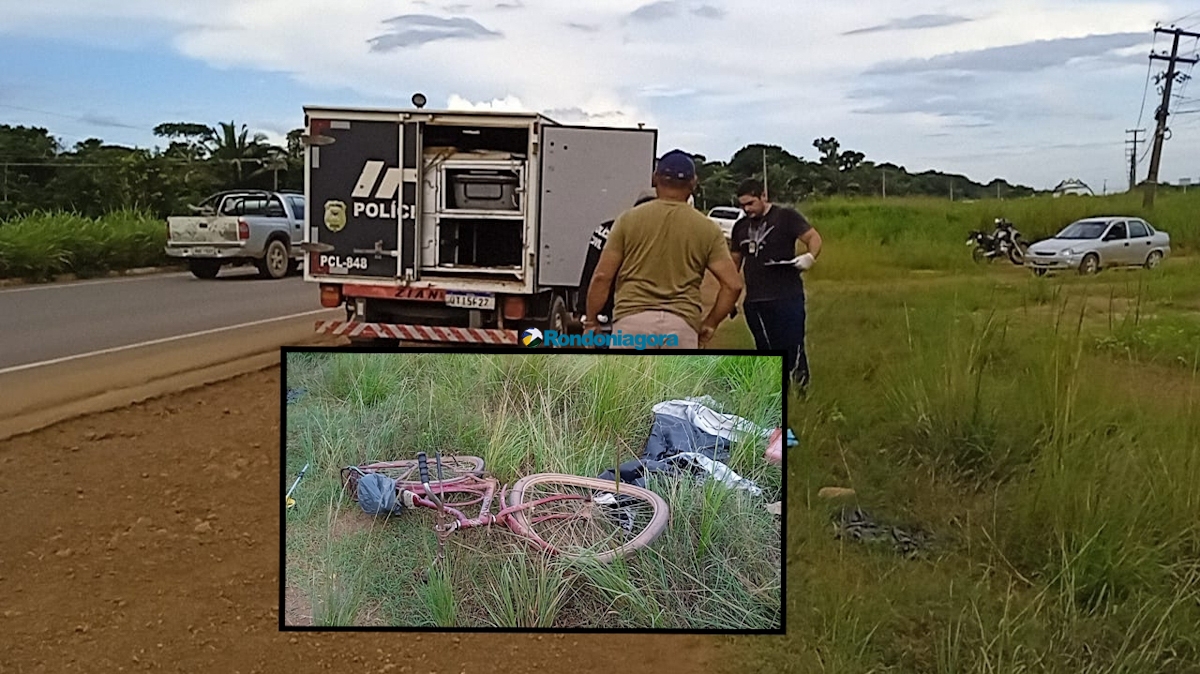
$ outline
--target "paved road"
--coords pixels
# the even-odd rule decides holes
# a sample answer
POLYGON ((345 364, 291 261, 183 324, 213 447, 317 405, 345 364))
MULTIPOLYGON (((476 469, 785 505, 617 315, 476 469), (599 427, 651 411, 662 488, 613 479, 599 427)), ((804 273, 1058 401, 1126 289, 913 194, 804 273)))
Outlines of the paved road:
POLYGON ((258 279, 253 270, 227 269, 215 280, 200 280, 185 272, 112 279, 0 289, 0 371, 61 358, 243 324, 321 310, 316 287, 296 275, 276 281, 258 279))

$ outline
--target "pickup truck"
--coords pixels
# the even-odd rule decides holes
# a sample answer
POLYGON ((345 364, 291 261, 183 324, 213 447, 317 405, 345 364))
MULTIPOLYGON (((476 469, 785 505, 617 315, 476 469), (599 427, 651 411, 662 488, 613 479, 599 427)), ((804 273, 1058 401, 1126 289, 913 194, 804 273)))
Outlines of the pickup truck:
POLYGON ((170 257, 186 260, 189 269, 197 278, 214 279, 224 265, 255 264, 262 278, 279 279, 298 269, 305 253, 298 247, 304 236, 305 210, 304 194, 284 191, 232 190, 215 193, 192 208, 194 216, 172 216, 167 218, 168 234, 165 252, 170 257))
POLYGON ((723 231, 727 239, 731 238, 732 230, 737 221, 746 215, 739 207, 723 206, 718 206, 711 209, 708 213, 708 217, 716 223, 723 231))

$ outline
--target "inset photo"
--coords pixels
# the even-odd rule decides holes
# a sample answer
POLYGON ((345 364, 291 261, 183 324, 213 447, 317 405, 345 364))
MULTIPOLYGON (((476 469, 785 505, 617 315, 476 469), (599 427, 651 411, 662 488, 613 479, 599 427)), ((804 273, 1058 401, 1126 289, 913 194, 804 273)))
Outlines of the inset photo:
POLYGON ((784 624, 785 442, 784 353, 698 351, 602 354, 540 350, 486 353, 420 349, 383 352, 285 348, 283 352, 281 629, 709 632, 783 634, 784 624))

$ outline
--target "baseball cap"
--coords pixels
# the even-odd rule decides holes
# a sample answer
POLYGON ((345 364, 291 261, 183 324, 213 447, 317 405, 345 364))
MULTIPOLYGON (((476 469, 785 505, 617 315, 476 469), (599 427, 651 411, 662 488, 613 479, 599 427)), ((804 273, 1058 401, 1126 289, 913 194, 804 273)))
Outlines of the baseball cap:
POLYGON ((691 155, 679 149, 675 149, 663 155, 659 160, 655 170, 658 175, 679 180, 689 180, 695 177, 695 164, 691 155))

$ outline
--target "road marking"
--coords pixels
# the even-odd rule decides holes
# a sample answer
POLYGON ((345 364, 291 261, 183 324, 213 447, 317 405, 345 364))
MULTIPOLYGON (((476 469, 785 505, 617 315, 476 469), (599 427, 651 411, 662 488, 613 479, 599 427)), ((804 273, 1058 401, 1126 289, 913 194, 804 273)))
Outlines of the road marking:
POLYGON ((337 309, 320 309, 277 317, 259 320, 228 326, 157 339, 84 353, 0 369, 0 375, 90 357, 102 355, 196 337, 296 318, 332 312, 337 309))
POLYGON ((138 276, 62 283, 55 283, 31 285, 7 289, 0 289, 0 294, 4 294, 40 290, 45 290, 71 288, 117 283, 187 276, 191 276, 190 272, 177 272, 175 273, 147 274, 138 276))

